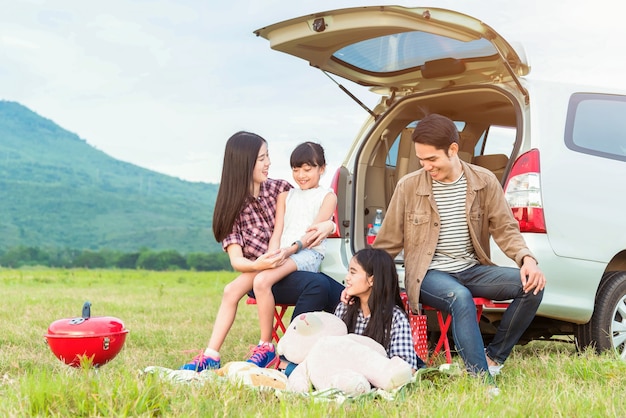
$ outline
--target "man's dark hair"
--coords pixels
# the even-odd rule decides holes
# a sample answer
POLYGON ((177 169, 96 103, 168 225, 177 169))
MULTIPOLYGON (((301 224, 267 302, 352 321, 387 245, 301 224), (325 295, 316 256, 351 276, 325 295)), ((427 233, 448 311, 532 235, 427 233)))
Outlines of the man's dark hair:
POLYGON ((422 119, 417 125, 413 132, 412 137, 413 142, 432 146, 437 149, 447 151, 452 143, 459 143, 459 137, 458 131, 453 121, 446 117, 438 114, 430 114, 422 119))

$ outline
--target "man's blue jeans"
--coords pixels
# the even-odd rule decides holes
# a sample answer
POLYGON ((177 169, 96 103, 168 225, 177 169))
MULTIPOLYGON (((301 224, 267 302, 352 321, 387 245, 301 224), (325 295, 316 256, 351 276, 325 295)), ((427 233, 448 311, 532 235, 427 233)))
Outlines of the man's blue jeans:
POLYGON ((476 317, 476 309, 472 297, 480 297, 501 301, 512 299, 511 303, 504 313, 493 340, 486 348, 487 355, 500 364, 504 363, 513 348, 532 321, 542 299, 543 290, 536 295, 532 292, 524 293, 518 268, 483 265, 477 265, 461 272, 450 273, 429 269, 422 282, 420 297, 421 302, 438 310, 452 314, 451 330, 457 350, 463 359, 467 370, 473 373, 480 374, 488 371, 484 345, 476 317))

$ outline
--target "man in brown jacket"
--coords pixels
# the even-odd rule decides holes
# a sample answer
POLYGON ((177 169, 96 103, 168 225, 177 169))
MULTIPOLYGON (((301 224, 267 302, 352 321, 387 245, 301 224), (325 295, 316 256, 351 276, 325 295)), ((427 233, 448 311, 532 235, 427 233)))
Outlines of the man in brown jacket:
POLYGON ((400 179, 393 195, 383 223, 373 246, 385 250, 394 257, 403 249, 405 264, 405 284, 411 307, 417 308, 419 301, 434 308, 452 314, 451 329, 456 347, 469 372, 485 376, 488 383, 493 384, 492 375, 497 374, 513 348, 533 319, 541 301, 546 280, 526 244, 504 196, 502 188, 494 174, 484 168, 463 162, 459 158, 458 132, 452 120, 437 114, 432 114, 421 119, 412 135, 416 154, 423 168, 400 179), (473 297, 482 297, 495 300, 513 300, 505 312, 492 342, 485 348, 477 321, 473 297), (507 256, 514 260, 520 268, 498 267, 490 259, 489 243, 490 235, 507 256))

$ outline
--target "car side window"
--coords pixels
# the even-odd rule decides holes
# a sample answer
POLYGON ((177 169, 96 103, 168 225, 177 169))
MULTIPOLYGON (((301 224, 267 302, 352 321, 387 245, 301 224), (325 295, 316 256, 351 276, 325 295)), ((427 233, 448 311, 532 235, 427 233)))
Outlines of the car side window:
POLYGON ((474 149, 474 156, 497 154, 503 154, 507 156, 511 155, 515 142, 517 132, 516 128, 512 127, 492 125, 481 136, 474 149))
POLYGON ((399 134, 395 139, 392 145, 391 146, 386 158, 386 165, 389 167, 396 167, 397 165, 397 158, 399 143, 400 143, 401 135, 399 134))
POLYGON ((570 99, 566 123, 565 136, 565 142, 567 147, 575 151, 607 158, 626 161, 626 96, 603 94, 579 93, 573 95, 570 99))

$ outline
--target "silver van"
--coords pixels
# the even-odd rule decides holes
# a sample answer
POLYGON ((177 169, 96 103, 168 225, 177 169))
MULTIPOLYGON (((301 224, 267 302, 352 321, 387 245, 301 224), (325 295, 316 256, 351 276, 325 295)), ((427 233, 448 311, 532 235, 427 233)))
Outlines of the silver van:
MULTIPOLYGON (((270 41, 271 48, 300 58, 335 80, 340 77, 368 87, 382 98, 369 113, 334 177, 333 185, 338 197, 337 219, 338 233, 329 242, 322 270, 341 282, 353 253, 366 246, 367 225, 372 223, 377 209, 385 211, 399 177, 419 168, 411 138, 412 129, 425 114, 438 113, 448 116, 457 124, 460 134, 460 156, 466 161, 490 169, 501 181, 509 204, 531 249, 537 257, 548 282, 538 315, 524 337, 525 341, 559 335, 573 336, 580 347, 592 345, 599 351, 613 349, 626 358, 626 96, 611 89, 545 82, 527 78, 530 68, 521 47, 515 48, 489 26, 469 16, 444 9, 384 6, 341 9, 296 18, 257 30, 256 34, 270 41)), ((480 326, 486 337, 493 333, 501 316, 501 310, 485 310, 480 326)), ((492 259, 500 265, 515 265, 493 244, 492 259)), ((400 277, 404 277, 401 257, 397 258, 400 277)))

